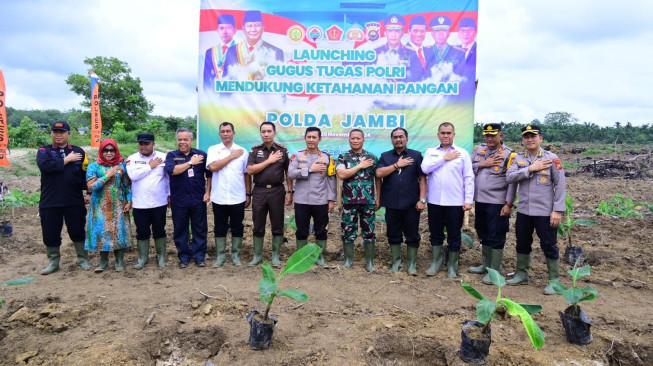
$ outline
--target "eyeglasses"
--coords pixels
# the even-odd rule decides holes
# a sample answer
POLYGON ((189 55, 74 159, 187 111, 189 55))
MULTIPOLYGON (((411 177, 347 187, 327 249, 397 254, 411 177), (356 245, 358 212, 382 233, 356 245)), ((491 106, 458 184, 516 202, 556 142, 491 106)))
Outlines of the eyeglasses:
POLYGON ((103 153, 111 153, 115 154, 115 151, 117 150, 113 149, 105 149, 104 148, 103 153))

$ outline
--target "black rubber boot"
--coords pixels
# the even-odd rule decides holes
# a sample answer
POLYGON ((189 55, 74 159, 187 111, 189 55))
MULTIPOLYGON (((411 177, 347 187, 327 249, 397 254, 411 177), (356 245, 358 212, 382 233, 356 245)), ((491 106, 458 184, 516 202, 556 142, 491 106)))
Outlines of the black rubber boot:
POLYGON ((426 273, 427 276, 435 276, 442 266, 443 262, 442 253, 442 247, 443 246, 440 245, 436 246, 432 246, 432 262, 426 273))
POLYGON ((49 260, 49 265, 44 269, 41 272, 42 275, 48 275, 59 270, 60 258, 60 247, 50 247, 46 246, 46 254, 49 260))
POLYGON ((401 270, 402 266, 401 244, 392 244, 391 243, 390 248, 392 259, 392 265, 389 271, 391 273, 397 272, 397 271, 401 270))

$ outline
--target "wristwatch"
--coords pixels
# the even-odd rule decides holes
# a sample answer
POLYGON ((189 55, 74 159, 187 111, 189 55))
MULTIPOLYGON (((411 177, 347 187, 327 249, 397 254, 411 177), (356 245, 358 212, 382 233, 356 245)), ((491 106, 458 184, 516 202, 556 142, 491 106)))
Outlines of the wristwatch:
POLYGON ((419 200, 421 201, 419 202, 425 203, 428 201, 424 198, 423 198, 419 200))
POLYGON ((188 161, 189 167, 192 167, 193 165, 192 161, 190 160, 188 161))

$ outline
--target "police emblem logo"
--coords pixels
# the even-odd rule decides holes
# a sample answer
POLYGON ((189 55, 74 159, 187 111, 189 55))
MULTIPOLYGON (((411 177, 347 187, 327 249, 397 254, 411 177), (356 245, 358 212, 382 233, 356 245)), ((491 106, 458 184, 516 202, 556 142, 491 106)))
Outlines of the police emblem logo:
POLYGON ((438 18, 438 22, 441 26, 444 22, 445 20, 445 18, 441 16, 441 17, 438 18))
POLYGON ((396 16, 392 16, 390 20, 390 23, 394 24, 398 23, 398 18, 396 16))
POLYGON ((55 128, 59 128, 63 127, 63 123, 57 122, 59 123, 55 123, 54 126, 55 128))
POLYGON ((486 150, 482 150, 478 153, 483 154, 487 153, 486 152, 486 150))
POLYGON ((314 25, 308 28, 306 33, 306 37, 309 41, 316 42, 322 39, 323 35, 323 31, 320 26, 314 25))
POLYGON ((368 41, 375 41, 379 39, 379 37, 380 23, 376 22, 368 22, 370 23, 366 23, 366 37, 368 41))
POLYGON ((346 36, 346 40, 356 42, 364 40, 365 38, 364 32, 357 26, 354 26, 347 31, 346 36))
POLYGON ((333 42, 339 41, 341 40, 344 33, 342 29, 336 25, 333 25, 326 30, 327 40, 333 42))
POLYGON ((532 128, 529 124, 526 128, 526 130, 531 130, 532 128))
POLYGON ((495 166, 494 169, 495 172, 498 172, 499 171, 499 167, 497 166, 495 166))
POLYGON ((301 42, 305 35, 304 30, 301 26, 297 25, 294 25, 287 29, 287 36, 290 41, 295 42, 301 42))
POLYGON ((547 180, 547 178, 545 177, 541 177, 540 180, 542 182, 546 182, 547 180))

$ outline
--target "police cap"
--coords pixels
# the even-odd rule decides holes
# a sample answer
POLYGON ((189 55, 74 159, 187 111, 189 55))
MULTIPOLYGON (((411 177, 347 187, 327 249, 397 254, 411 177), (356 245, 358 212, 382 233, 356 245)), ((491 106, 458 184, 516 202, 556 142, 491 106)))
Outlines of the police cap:
POLYGON ((521 129, 522 133, 522 136, 529 133, 532 134, 537 135, 541 134, 541 129, 539 126, 535 125, 527 125, 521 129))
POLYGON ((497 135, 501 130, 501 124, 499 123, 488 123, 490 124, 485 124, 483 127, 483 135, 497 135))

